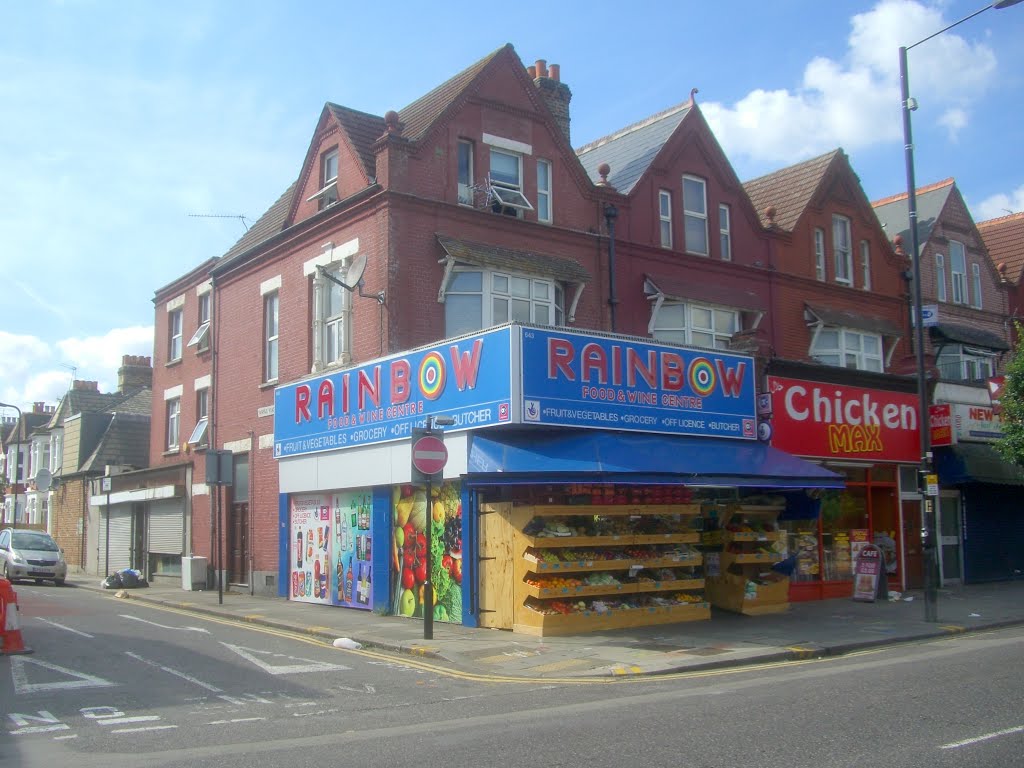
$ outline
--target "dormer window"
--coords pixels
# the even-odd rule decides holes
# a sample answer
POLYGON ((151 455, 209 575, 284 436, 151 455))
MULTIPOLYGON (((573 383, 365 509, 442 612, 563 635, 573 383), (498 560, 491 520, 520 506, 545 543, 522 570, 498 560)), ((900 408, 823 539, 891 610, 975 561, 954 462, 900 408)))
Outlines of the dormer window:
POLYGON ((339 151, 335 148, 325 153, 321 158, 320 189, 306 200, 308 201, 318 200, 318 210, 322 210, 338 200, 337 180, 338 174, 339 151))
POLYGON ((520 155, 492 148, 490 152, 489 195, 494 213, 520 217, 522 211, 533 210, 533 206, 522 192, 522 159, 520 155))

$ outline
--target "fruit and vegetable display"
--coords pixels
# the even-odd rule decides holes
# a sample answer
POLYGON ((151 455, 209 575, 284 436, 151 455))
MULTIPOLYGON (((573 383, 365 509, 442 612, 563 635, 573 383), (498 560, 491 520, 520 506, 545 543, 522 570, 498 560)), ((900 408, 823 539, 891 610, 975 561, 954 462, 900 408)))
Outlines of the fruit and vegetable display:
POLYGON ((431 580, 434 598, 432 607, 434 621, 462 622, 462 512, 459 482, 446 482, 432 486, 432 498, 428 501, 425 487, 410 485, 395 486, 392 495, 392 593, 394 597, 392 613, 409 617, 422 617, 424 608, 424 584, 427 580, 427 525, 431 525, 431 580))
POLYGON ((692 490, 680 485, 663 486, 611 485, 607 484, 570 484, 566 490, 569 503, 621 505, 681 504, 690 503, 692 499, 692 490))
POLYGON ((582 563, 612 561, 621 561, 638 562, 656 560, 669 560, 682 562, 701 559, 701 553, 694 546, 687 544, 668 544, 670 545, 626 546, 611 548, 594 547, 562 549, 528 548, 523 556, 528 561, 553 567, 571 563, 582 563))
POLYGON ((568 515, 549 517, 537 516, 523 528, 524 535, 541 538, 592 537, 605 537, 683 533, 690 533, 695 530, 693 526, 696 518, 686 516, 668 515, 648 516, 635 520, 620 516, 568 515))

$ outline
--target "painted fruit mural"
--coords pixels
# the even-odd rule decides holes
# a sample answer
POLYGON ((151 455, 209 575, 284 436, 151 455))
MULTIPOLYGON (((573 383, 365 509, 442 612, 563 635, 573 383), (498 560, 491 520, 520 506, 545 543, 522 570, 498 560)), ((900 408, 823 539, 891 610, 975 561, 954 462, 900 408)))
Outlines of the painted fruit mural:
POLYGON ((408 485, 395 486, 392 491, 392 546, 391 569, 393 603, 392 612, 397 615, 422 618, 424 609, 423 586, 427 578, 426 525, 431 525, 432 582, 434 590, 433 616, 435 621, 462 623, 462 511, 460 485, 457 481, 447 481, 432 486, 431 499, 427 500, 426 486, 408 485))

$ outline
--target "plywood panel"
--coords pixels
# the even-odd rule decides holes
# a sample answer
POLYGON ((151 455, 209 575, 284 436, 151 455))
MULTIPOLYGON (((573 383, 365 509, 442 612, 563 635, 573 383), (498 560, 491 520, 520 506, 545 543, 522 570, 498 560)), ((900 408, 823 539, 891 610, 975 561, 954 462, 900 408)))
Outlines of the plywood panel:
POLYGON ((510 521, 511 504, 482 504, 479 514, 480 556, 480 627, 511 629, 513 625, 513 563, 522 559, 512 557, 513 531, 510 521))

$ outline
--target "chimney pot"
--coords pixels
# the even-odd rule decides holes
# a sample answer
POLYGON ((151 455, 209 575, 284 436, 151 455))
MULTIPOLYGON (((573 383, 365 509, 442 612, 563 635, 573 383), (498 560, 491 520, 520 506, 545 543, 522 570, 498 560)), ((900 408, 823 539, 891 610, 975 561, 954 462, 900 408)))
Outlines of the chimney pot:
POLYGON ((531 80, 536 79, 537 75, 536 70, 536 65, 531 65, 526 68, 529 76, 531 80))
POLYGON ((537 60, 535 64, 536 72, 536 77, 548 77, 547 64, 546 60, 537 60))
POLYGON ((549 70, 550 78, 558 83, 560 80, 560 65, 556 64, 550 64, 549 70))

